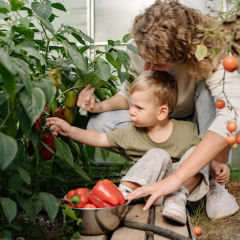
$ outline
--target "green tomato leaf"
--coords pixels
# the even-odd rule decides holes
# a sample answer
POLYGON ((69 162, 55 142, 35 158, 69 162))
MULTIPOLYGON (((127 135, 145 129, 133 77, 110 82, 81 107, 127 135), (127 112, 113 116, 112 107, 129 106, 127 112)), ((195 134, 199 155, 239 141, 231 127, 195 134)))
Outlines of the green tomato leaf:
POLYGON ((17 128, 18 130, 17 124, 18 122, 15 114, 13 113, 14 114, 10 114, 6 121, 5 121, 3 129, 2 127, 2 132, 9 136, 13 137, 14 138, 16 137, 17 133, 17 128))
POLYGON ((0 166, 2 170, 3 170, 8 167, 8 165, 12 162, 15 157, 17 153, 18 147, 17 148, 17 143, 15 139, 4 134, 0 132, 0 166))
POLYGON ((52 24, 50 23, 52 22, 50 22, 46 19, 39 18, 42 22, 45 27, 53 34, 55 33, 55 30, 52 24))
MULTIPOLYGON (((122 66, 122 62, 117 58, 114 60, 112 56, 114 54, 111 54, 107 53, 106 56, 107 61, 115 68, 119 71, 121 71, 122 66)), ((117 52, 113 51, 110 52, 115 52, 117 55, 117 52)))
POLYGON ((77 34, 81 37, 87 41, 91 43, 94 43, 94 40, 92 38, 80 31, 78 31, 77 34))
POLYGON ((22 35, 26 37, 26 39, 31 40, 35 39, 34 38, 34 31, 32 29, 26 28, 26 27, 22 25, 19 25, 15 27, 16 32, 17 32, 22 35))
POLYGON ((18 118, 20 124, 19 125, 23 132, 26 138, 27 137, 30 135, 30 134, 32 130, 31 125, 30 119, 29 118, 24 109, 20 107, 17 107, 15 110, 15 112, 18 118))
POLYGON ((123 64, 124 67, 126 71, 128 71, 130 67, 130 61, 131 61, 129 56, 125 51, 121 50, 119 50, 118 53, 118 57, 123 64))
POLYGON ((132 38, 130 34, 127 34, 123 37, 122 41, 126 43, 127 42, 132 38))
POLYGON ((17 70, 19 75, 19 76, 23 82, 26 88, 30 95, 31 93, 32 95, 33 85, 32 87, 32 82, 29 77, 30 76, 26 74, 23 70, 18 68, 17 70))
POLYGON ((126 79, 130 78, 129 77, 129 73, 128 72, 124 72, 118 71, 118 76, 122 84, 126 79))
POLYGON ((39 196, 43 203, 43 205, 50 218, 51 222, 53 223, 55 219, 58 212, 59 206, 59 204, 56 198, 51 194, 45 192, 41 192, 40 191, 39 196))
POLYGON ((33 202, 30 198, 19 196, 21 195, 17 195, 17 197, 16 197, 19 204, 23 209, 29 216, 32 220, 34 224, 35 223, 36 215, 36 213, 35 206, 33 202))
POLYGON ((10 6, 5 2, 2 0, 0 0, 0 13, 6 14, 7 13, 11 10, 10 6))
POLYGON ((34 48, 22 46, 21 49, 25 51, 29 54, 38 59, 44 64, 46 65, 46 62, 42 55, 35 49, 34 48))
POLYGON ((22 185, 24 182, 22 178, 19 173, 14 174, 12 177, 11 177, 9 181, 9 185, 10 189, 15 190, 19 190, 19 189, 22 185))
POLYGON ((23 168, 22 167, 18 167, 18 171, 20 175, 24 181, 25 182, 29 185, 31 184, 31 178, 27 171, 23 168))
POLYGON ((201 44, 199 46, 198 44, 196 50, 195 55, 198 61, 200 61, 204 59, 206 57, 208 49, 207 48, 207 47, 201 44))
POLYGON ((9 3, 10 1, 12 11, 17 11, 23 7, 24 5, 24 1, 22 0, 9 0, 9 3))
POLYGON ((52 10, 51 5, 37 2, 32 2, 31 7, 34 12, 41 18, 43 19, 47 19, 51 16, 52 12, 52 10))
POLYGON ((108 80, 111 74, 111 68, 109 64, 105 61, 101 59, 97 59, 97 60, 94 65, 94 70, 97 76, 101 79, 105 81, 109 81, 108 80))
POLYGON ((8 94, 4 92, 0 92, 0 107, 9 97, 9 95, 8 94))
POLYGON ((29 94, 29 92, 25 90, 20 92, 19 94, 20 100, 21 101, 26 112, 30 120, 31 124, 30 126, 32 126, 40 115, 41 114, 43 109, 44 109, 45 103, 45 96, 43 92, 40 88, 33 88, 32 94, 29 94))
POLYGON ((2 209, 6 218, 7 218, 9 222, 10 224, 15 217, 16 217, 17 211, 17 204, 9 198, 0 198, 0 202, 2 207, 2 209))
POLYGON ((0 19, 3 19, 8 18, 10 17, 6 14, 2 13, 0 13, 0 19))
POLYGON ((50 77, 45 78, 47 79, 43 78, 42 77, 41 82, 43 82, 45 91, 46 101, 49 105, 51 103, 54 98, 54 97, 56 93, 56 88, 54 84, 54 83, 50 77))
POLYGON ((73 157, 70 149, 67 143, 65 143, 62 139, 58 138, 55 137, 54 144, 55 142, 56 149, 56 153, 58 157, 62 160, 63 160, 67 163, 69 163, 67 164, 71 166, 75 165, 73 163, 73 157))
POLYGON ((73 169, 82 177, 86 179, 87 181, 91 181, 91 180, 88 176, 83 170, 81 167, 76 164, 75 164, 73 169))
POLYGON ((139 55, 139 53, 137 47, 131 44, 127 44, 127 48, 133 52, 134 53, 138 55, 139 55))
POLYGON ((42 210, 43 204, 44 203, 40 200, 36 200, 35 202, 34 200, 34 203, 36 211, 36 215, 38 215, 38 213, 42 210))
POLYGON ((51 5, 52 7, 62 11, 67 12, 67 11, 64 6, 60 3, 52 3, 51 5))
POLYGON ((77 225, 79 225, 82 221, 82 219, 81 218, 77 218, 77 217, 74 210, 68 205, 65 205, 63 211, 63 215, 67 216, 76 221, 77 221, 77 225))
POLYGON ((30 22, 28 18, 21 18, 17 20, 20 22, 21 26, 22 24, 25 28, 29 28, 30 22))
POLYGON ((87 64, 83 55, 80 51, 76 50, 78 49, 66 41, 63 41, 63 45, 65 49, 65 50, 69 55, 70 59, 72 63, 75 67, 80 69, 81 71, 86 72, 87 68, 87 64))

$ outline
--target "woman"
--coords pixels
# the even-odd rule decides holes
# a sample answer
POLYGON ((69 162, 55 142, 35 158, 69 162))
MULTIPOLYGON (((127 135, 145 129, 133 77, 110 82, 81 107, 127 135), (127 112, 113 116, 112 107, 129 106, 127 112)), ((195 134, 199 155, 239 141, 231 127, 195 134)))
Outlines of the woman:
MULTIPOLYGON (((205 18, 197 11, 187 7, 173 0, 162 1, 158 0, 142 13, 135 18, 132 35, 139 52, 140 56, 130 52, 131 62, 130 74, 138 75, 143 71, 168 71, 177 81, 179 95, 177 105, 171 117, 181 119, 191 120, 198 124, 201 141, 193 152, 175 173, 163 180, 137 189, 125 197, 130 200, 143 195, 149 194, 151 195, 144 208, 146 210, 160 197, 176 191, 191 177, 198 173, 205 165, 210 164, 215 181, 211 180, 210 188, 207 198, 207 213, 210 218, 220 218, 234 214, 239 208, 233 196, 228 193, 224 186, 229 177, 229 169, 219 164, 227 162, 230 147, 225 140, 228 133, 226 123, 235 117, 234 112, 227 108, 215 110, 214 100, 222 99, 226 101, 225 96, 222 92, 223 86, 221 81, 225 72, 221 62, 214 70, 210 54, 212 43, 210 38, 206 38, 203 43, 208 49, 208 54, 202 61, 198 61, 195 56, 196 48, 202 41, 203 35, 198 25, 207 26, 211 24, 210 19, 205 18)), ((88 86, 82 91, 79 97, 78 106, 93 113, 102 113, 93 116, 90 120, 88 128, 106 132, 130 123, 130 119, 128 111, 129 107, 129 90, 131 83, 126 81, 121 92, 108 100, 96 104, 93 95, 94 89, 88 86)), ((232 73, 226 72, 225 77, 225 93, 238 114, 237 121, 239 123, 240 110, 239 106, 240 98, 240 87, 239 74, 235 71, 232 73)))

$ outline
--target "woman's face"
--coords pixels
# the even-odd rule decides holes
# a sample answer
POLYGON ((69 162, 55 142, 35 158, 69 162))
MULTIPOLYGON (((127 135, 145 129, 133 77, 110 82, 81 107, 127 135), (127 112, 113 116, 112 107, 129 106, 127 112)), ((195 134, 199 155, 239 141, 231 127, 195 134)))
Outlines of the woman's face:
POLYGON ((169 69, 170 68, 175 65, 175 63, 163 64, 162 64, 159 62, 146 60, 142 59, 145 61, 143 69, 146 71, 150 70, 153 71, 165 71, 169 69))

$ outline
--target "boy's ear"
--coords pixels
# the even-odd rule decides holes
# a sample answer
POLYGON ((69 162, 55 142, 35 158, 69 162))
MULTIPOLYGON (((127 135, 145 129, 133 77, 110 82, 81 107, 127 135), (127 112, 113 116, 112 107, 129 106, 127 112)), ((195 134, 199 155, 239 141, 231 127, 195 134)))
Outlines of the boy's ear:
POLYGON ((158 116, 158 120, 161 121, 167 118, 169 114, 169 109, 167 105, 161 105, 163 106, 159 107, 158 116))

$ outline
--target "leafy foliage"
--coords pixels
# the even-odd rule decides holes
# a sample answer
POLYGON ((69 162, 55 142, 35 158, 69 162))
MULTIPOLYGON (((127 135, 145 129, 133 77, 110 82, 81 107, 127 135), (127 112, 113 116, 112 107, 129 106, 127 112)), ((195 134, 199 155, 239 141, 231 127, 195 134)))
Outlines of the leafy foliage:
MULTIPOLYGON (((43 207, 53 223, 59 211, 58 198, 63 197, 68 190, 84 181, 91 181, 89 174, 93 163, 90 156, 94 155, 94 148, 87 148, 80 144, 71 142, 67 139, 55 138, 54 143, 57 152, 50 145, 43 141, 43 135, 52 133, 45 125, 45 120, 49 115, 54 116, 57 108, 64 108, 65 94, 69 91, 74 90, 81 91, 87 84, 91 84, 100 93, 101 99, 96 96, 96 101, 104 100, 117 93, 119 84, 129 77, 130 58, 126 52, 117 48, 130 39, 129 35, 124 36, 122 42, 109 40, 104 52, 94 45, 94 40, 78 29, 62 24, 59 29, 55 30, 53 8, 66 12, 65 7, 60 3, 47 0, 35 0, 30 5, 24 0, 0 0, 0 153, 0 211, 2 217, 1 222, 16 222, 17 206, 27 213, 33 224, 37 215, 43 207), (41 153, 43 148, 53 156, 47 162, 41 153), (76 43, 68 40, 70 36, 76 38, 76 43), (52 74, 54 68, 60 74, 52 74), (58 82, 59 86, 54 83, 53 78, 58 82)), ((74 125, 84 127, 88 120, 88 115, 81 115, 78 110, 74 125)), ((3 224, 0 228, 0 236, 11 236, 10 228, 3 224)), ((128 43, 128 48, 136 53, 136 48, 128 43)))

